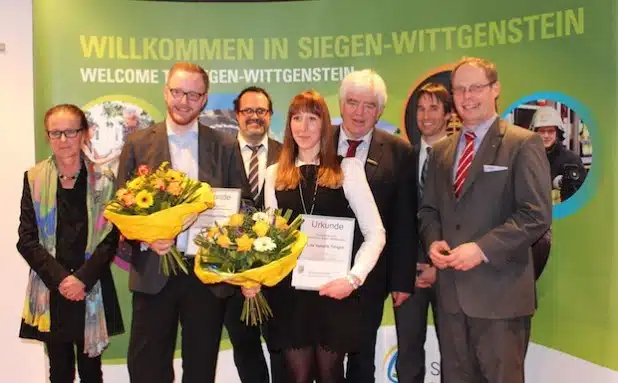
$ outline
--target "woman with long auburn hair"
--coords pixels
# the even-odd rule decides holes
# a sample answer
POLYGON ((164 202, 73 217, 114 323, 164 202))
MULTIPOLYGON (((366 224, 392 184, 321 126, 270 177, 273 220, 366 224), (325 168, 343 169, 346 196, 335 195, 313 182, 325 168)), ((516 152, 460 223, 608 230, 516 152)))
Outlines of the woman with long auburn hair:
MULTIPOLYGON (((358 318, 361 314, 357 289, 363 282, 376 263, 385 243, 385 233, 379 213, 367 182, 362 163, 356 158, 341 158, 337 156, 329 112, 323 97, 314 90, 301 92, 293 98, 288 112, 282 151, 278 163, 268 168, 265 183, 265 204, 267 208, 292 209, 293 217, 300 214, 355 218, 363 238, 354 238, 352 264, 349 273, 327 283, 317 291, 300 290, 291 286, 291 274, 278 285, 268 289, 267 294, 274 316, 268 323, 268 345, 271 350, 283 351, 290 382, 299 383, 312 382, 315 377, 319 383, 341 382, 343 378, 343 360, 346 353, 357 351, 359 347, 360 331, 358 318)), ((244 289, 245 294, 250 295, 256 291, 244 289)))

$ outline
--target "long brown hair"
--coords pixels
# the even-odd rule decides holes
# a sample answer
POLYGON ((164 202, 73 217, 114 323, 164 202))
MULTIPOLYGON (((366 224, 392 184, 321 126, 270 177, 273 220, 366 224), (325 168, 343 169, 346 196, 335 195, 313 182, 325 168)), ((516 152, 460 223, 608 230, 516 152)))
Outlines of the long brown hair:
POLYGON ((337 157, 334 140, 333 129, 328 108, 322 96, 316 90, 309 90, 296 95, 292 100, 289 108, 285 128, 283 146, 278 163, 278 168, 275 185, 276 190, 289 190, 297 187, 302 177, 299 168, 296 167, 295 163, 299 150, 291 132, 291 120, 294 115, 304 112, 317 115, 322 121, 320 136, 320 150, 318 156, 320 163, 317 183, 321 186, 335 189, 342 186, 343 173, 337 157))

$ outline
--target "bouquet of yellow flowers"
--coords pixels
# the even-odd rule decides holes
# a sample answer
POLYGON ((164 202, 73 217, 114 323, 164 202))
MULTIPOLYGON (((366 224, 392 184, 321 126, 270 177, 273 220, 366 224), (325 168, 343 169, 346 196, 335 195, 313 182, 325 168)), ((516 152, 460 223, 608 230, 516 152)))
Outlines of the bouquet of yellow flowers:
MULTIPOLYGON (((146 165, 139 166, 133 179, 126 182, 125 187, 118 190, 114 199, 108 202, 103 216, 117 226, 124 237, 131 240, 136 240, 151 243, 159 239, 173 239, 194 222, 199 213, 214 206, 214 196, 208 184, 191 179, 181 172, 171 169, 168 162, 163 162, 157 170, 153 171, 146 165)), ((160 271, 168 277, 172 271, 175 275, 179 269, 188 274, 187 269, 177 248, 173 245, 170 252, 160 257, 160 271)))
MULTIPOLYGON (((195 275, 206 284, 223 282, 248 288, 259 285, 272 286, 278 283, 292 271, 307 242, 307 236, 298 230, 302 222, 301 215, 297 216, 291 223, 289 222, 292 212, 288 210, 284 215, 279 210, 272 212, 238 213, 233 215, 223 224, 216 224, 194 238, 199 248, 194 267, 195 275)), ((254 297, 245 299, 240 319, 247 324, 256 325, 271 317, 273 312, 261 292, 254 297)))

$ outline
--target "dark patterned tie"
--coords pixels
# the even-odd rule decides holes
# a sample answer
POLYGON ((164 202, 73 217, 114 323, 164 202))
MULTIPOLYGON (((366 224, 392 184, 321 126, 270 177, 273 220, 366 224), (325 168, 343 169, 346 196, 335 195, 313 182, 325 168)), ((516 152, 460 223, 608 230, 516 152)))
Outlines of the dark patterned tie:
POLYGON ((246 145, 252 152, 250 159, 249 166, 249 172, 248 177, 251 193, 254 200, 257 199, 259 192, 259 167, 258 152, 263 145, 259 144, 254 146, 246 145))
POLYGON ((346 157, 355 157, 357 148, 362 142, 362 140, 352 140, 348 139, 347 141, 349 146, 348 147, 346 155, 346 157))
POLYGON ((421 175, 419 185, 419 196, 421 200, 423 198, 424 188, 425 183, 428 169, 428 164, 430 159, 431 151, 432 148, 428 146, 426 149, 426 157, 421 170, 421 175))

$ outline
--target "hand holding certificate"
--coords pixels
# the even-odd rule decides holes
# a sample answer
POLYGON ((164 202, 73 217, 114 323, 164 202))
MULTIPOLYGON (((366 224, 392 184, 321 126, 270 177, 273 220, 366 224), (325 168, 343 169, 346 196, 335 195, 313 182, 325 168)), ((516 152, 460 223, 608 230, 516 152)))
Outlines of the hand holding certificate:
POLYGON ((319 290, 335 280, 345 278, 349 271, 351 266, 352 251, 354 234, 355 222, 354 218, 346 218, 311 215, 303 215, 304 223, 299 230, 308 236, 308 242, 298 261, 297 265, 293 272, 292 279, 292 284, 295 288, 305 290, 319 290))

